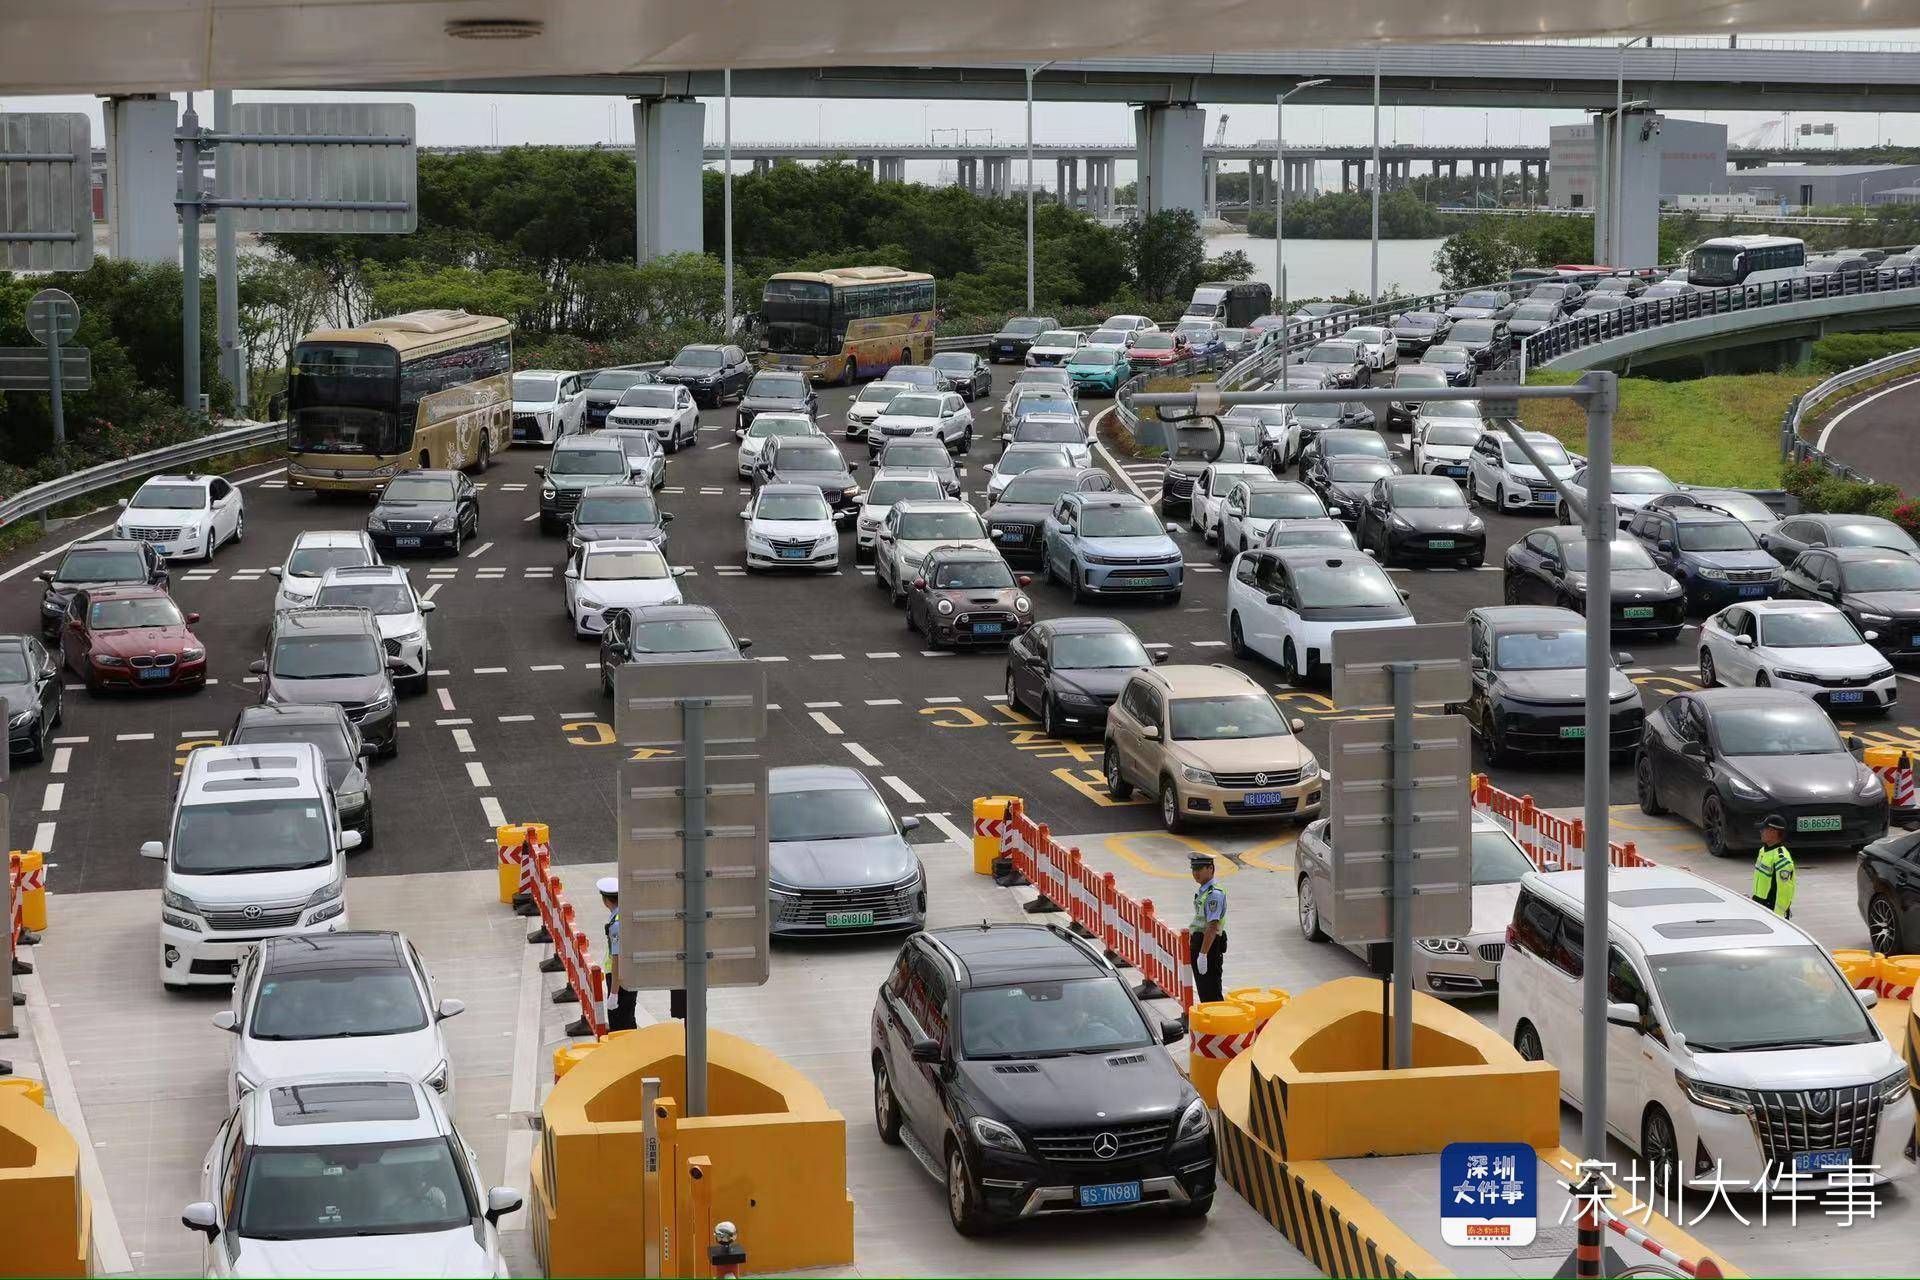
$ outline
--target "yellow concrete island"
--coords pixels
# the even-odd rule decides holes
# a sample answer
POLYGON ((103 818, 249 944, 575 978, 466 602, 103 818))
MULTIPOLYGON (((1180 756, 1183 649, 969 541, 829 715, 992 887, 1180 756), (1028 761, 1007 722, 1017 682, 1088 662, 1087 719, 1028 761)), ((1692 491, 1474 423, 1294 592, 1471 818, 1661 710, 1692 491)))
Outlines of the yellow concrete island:
POLYGON ((657 1249, 664 1275, 711 1275, 705 1256, 714 1221, 734 1222, 754 1273, 852 1263, 853 1203, 847 1193, 845 1120, 801 1073, 760 1047, 719 1031, 710 1031, 709 1117, 683 1118, 672 1099, 685 1096, 683 1024, 667 1021, 604 1041, 556 1082, 542 1109, 544 1137, 532 1160, 530 1214, 538 1254, 548 1277, 643 1275, 648 1248, 657 1249), (643 1079, 660 1080, 658 1165, 650 1171, 644 1132, 643 1079))
POLYGON ((65 1127, 24 1089, 0 1088, 0 1241, 0 1276, 82 1277, 91 1274, 90 1204, 81 1184, 78 1146, 65 1127))

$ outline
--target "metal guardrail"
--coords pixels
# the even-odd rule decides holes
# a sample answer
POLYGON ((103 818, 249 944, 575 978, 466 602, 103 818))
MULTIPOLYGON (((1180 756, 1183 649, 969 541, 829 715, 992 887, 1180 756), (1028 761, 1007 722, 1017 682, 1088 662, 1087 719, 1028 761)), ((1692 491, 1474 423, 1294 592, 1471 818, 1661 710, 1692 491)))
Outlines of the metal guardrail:
POLYGON ((1873 483, 1872 477, 1836 460, 1800 435, 1802 426, 1816 409, 1839 394, 1884 375, 1920 368, 1920 348, 1889 355, 1835 375, 1797 396, 1784 411, 1781 428, 1781 454, 1783 461, 1799 462, 1810 461, 1845 479, 1873 483))
POLYGON ((26 489, 0 501, 0 527, 5 527, 24 517, 40 515, 52 507, 154 473, 253 448, 286 443, 287 423, 247 422, 222 431, 77 471, 26 489))

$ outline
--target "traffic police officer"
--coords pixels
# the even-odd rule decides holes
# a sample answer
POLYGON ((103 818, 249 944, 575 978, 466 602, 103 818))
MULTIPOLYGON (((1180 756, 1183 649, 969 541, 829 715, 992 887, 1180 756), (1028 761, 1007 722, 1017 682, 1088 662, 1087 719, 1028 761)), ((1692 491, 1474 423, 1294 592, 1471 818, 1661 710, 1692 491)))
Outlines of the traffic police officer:
POLYGON ((1190 857, 1190 868, 1197 887, 1193 896, 1194 915, 1189 928, 1189 957, 1193 970, 1197 1001, 1204 1002, 1222 1001, 1222 974, 1223 958, 1227 943, 1225 920, 1227 906, 1225 890, 1215 880, 1215 860, 1207 854, 1193 853, 1190 857))
POLYGON ((608 1030, 630 1030, 636 1027, 636 992, 621 985, 617 979, 620 953, 620 921, 618 905, 618 877, 608 876, 597 880, 597 889, 610 915, 604 927, 608 946, 607 979, 612 988, 609 994, 613 997, 607 1015, 608 1030))
POLYGON ((1783 918, 1789 918, 1796 890, 1796 866, 1790 850, 1784 845, 1785 820, 1775 813, 1764 819, 1762 827, 1762 842, 1756 858, 1752 898, 1783 918))

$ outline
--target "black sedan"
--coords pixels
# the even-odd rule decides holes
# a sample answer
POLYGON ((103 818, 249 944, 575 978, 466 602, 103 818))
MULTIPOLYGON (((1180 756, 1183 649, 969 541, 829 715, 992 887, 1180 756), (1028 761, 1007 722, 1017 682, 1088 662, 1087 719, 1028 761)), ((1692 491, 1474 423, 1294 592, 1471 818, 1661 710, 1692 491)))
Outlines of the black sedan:
MULTIPOLYGON (((1578 754, 1584 750, 1586 629, 1583 617, 1566 609, 1528 606, 1488 606, 1468 612, 1471 686, 1468 703, 1455 709, 1464 714, 1489 766, 1521 756, 1578 754)), ((1629 753, 1640 745, 1645 711, 1641 693, 1616 664, 1609 674, 1609 744, 1616 754, 1629 753)), ((1615 664, 1625 661, 1628 655, 1615 654, 1615 664)))
POLYGON ((1372 371, 1365 359, 1361 343, 1339 339, 1332 339, 1315 344, 1298 362, 1312 369, 1318 369, 1330 375, 1330 385, 1345 388, 1357 387, 1370 384, 1372 371))
POLYGON ((776 436, 768 439, 750 477, 755 489, 767 484, 784 483, 810 484, 820 489, 838 520, 854 517, 858 489, 846 462, 837 447, 825 437, 776 436))
POLYGON ((0 635, 0 693, 8 723, 8 755, 38 762, 44 758, 56 726, 63 719, 63 685, 58 666, 37 638, 24 635, 0 635))
POLYGON ((674 520, 674 514, 660 511, 656 498, 648 489, 632 485, 608 485, 586 489, 568 520, 567 533, 570 554, 588 542, 608 540, 645 540, 664 550, 669 538, 666 526, 674 520))
POLYGON ((945 379, 951 389, 956 391, 969 403, 992 392, 992 371, 987 361, 977 354, 969 352, 943 352, 932 357, 930 363, 945 379))
POLYGON ((1104 470, 1096 467, 1080 468, 1045 467, 1019 474, 1010 480, 997 501, 984 512, 984 519, 996 549, 1010 563, 1020 560, 1038 563, 1041 551, 1041 527, 1063 493, 1078 491, 1109 492, 1113 487, 1104 470))
POLYGON ((1313 461, 1303 467, 1301 479, 1326 504, 1329 514, 1352 526, 1356 525, 1373 485, 1383 478, 1398 474, 1398 468, 1390 459, 1361 455, 1315 455, 1313 461))
POLYGON ((1421 363, 1428 367, 1441 369, 1446 374, 1449 385, 1458 387, 1474 385, 1477 368, 1475 357, 1469 348, 1449 342, 1431 347, 1423 354, 1421 363))
POLYGON ((1920 949, 1920 832, 1894 832, 1865 846, 1859 854, 1857 872, 1860 912, 1867 926, 1872 950, 1886 955, 1911 954, 1920 949))
MULTIPOLYGON (((1504 563, 1504 597, 1505 603, 1550 605, 1587 614, 1587 552, 1584 531, 1577 526, 1556 526, 1533 531, 1509 546, 1504 563)), ((1657 641, 1669 641, 1676 637, 1685 620, 1685 595, 1683 586, 1655 565, 1643 544, 1630 538, 1616 538, 1612 544, 1610 582, 1613 634, 1645 634, 1657 641)))
POLYGON ((1454 563, 1476 568, 1485 560, 1486 526, 1469 508, 1459 485, 1444 476, 1388 476, 1376 481, 1360 509, 1355 531, 1356 541, 1384 566, 1411 561, 1454 563))
POLYGON ((770 370, 763 370, 753 375, 737 405, 735 435, 742 436, 757 414, 764 412, 799 413, 813 419, 817 410, 817 396, 807 375, 802 373, 770 370))
POLYGON ((1452 326, 1452 320, 1441 312, 1417 311, 1400 314, 1394 320, 1392 326, 1399 354, 1421 356, 1430 346, 1445 340, 1452 326))
POLYGON ((1760 546, 1783 565, 1792 564, 1805 550, 1856 547, 1890 550, 1920 559, 1920 547, 1906 531, 1892 521, 1881 517, 1859 514, 1809 513, 1782 518, 1774 527, 1759 535, 1760 546))
POLYGON ((453 470, 415 470, 398 476, 383 488, 366 522, 366 531, 382 555, 401 549, 429 549, 438 547, 457 554, 465 538, 478 536, 478 502, 475 486, 464 472, 453 470))
POLYGON ((126 539, 100 539, 70 544, 56 569, 41 570, 36 579, 42 584, 41 633, 46 639, 58 638, 72 593, 83 587, 118 585, 169 586, 167 562, 149 542, 126 539))
POLYGON ((1759 846, 1761 821, 1776 813, 1786 820, 1786 843, 1795 850, 1859 849, 1887 833, 1887 802, 1881 779, 1851 753, 1825 711, 1803 694, 1772 688, 1717 688, 1677 694, 1648 717, 1635 779, 1641 810, 1654 817, 1669 812, 1699 827, 1709 852, 1716 856, 1748 855, 1759 846))
POLYGON ((615 670, 624 665, 739 659, 752 645, 752 640, 733 636, 714 610, 705 605, 679 604, 609 609, 606 614, 606 625, 601 634, 599 660, 603 692, 610 696, 614 693, 615 670))
POLYGON ((1893 550, 1859 547, 1805 551, 1782 574, 1782 597, 1827 601, 1839 607, 1876 648, 1889 657, 1920 658, 1920 562, 1893 550))
POLYGON ((1009 645, 1006 674, 1007 706, 1037 713, 1048 736, 1058 737, 1070 732, 1096 732, 1104 726, 1109 709, 1130 677, 1143 668, 1166 659, 1166 650, 1148 651, 1125 624, 1111 617, 1062 617, 1039 623, 1009 645))

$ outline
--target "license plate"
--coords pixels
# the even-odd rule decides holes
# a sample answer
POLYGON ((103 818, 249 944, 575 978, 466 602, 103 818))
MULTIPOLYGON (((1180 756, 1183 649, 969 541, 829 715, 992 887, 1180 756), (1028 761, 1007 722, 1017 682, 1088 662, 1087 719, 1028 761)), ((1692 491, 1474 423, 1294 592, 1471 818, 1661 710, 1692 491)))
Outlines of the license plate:
POLYGON ((1004 624, 997 622, 982 622, 973 624, 972 629, 975 635, 1000 634, 1004 631, 1004 624))
POLYGON ((1434 550, 1449 550, 1455 548, 1455 540, 1449 538, 1445 539, 1437 538, 1429 539, 1429 549, 1434 550))
POLYGON ((1838 815, 1817 815, 1796 818, 1796 830, 1803 832, 1819 832, 1838 831, 1842 829, 1842 818, 1838 815))
POLYGON ((1583 740, 1586 730, 1584 725, 1568 725, 1560 727, 1559 732, 1560 738, 1568 740, 1583 740))
POLYGON ((1743 584, 1738 587, 1738 595, 1742 598, 1757 598, 1765 595, 1765 586, 1758 584, 1743 584))
POLYGON ((995 537, 1001 541, 1012 542, 1018 542, 1024 540, 1024 530, 1012 529, 1004 529, 996 532, 995 537))
POLYGON ((1131 587, 1141 587, 1157 585, 1159 579, 1145 577, 1119 577, 1111 580, 1117 585, 1131 587))
POLYGON ((1651 619, 1654 615, 1654 609, 1650 606, 1628 606, 1623 609, 1623 616, 1628 619, 1651 619))
POLYGON ((785 559, 802 559, 807 554, 805 550, 800 548, 782 548, 778 550, 780 558, 785 559))
POLYGON ((395 538, 395 543, 396 547, 419 547, 423 540, 417 536, 404 536, 395 538))
POLYGON ((1141 1184, 1137 1181, 1082 1186, 1078 1190, 1078 1203, 1081 1208, 1094 1208, 1138 1203, 1141 1199, 1141 1184))
POLYGON ((1794 1158, 1794 1167, 1796 1172, 1812 1172, 1846 1167, 1851 1161, 1851 1152, 1844 1150, 1825 1150, 1813 1152, 1799 1153, 1794 1158))
POLYGON ((1830 701, 1834 703, 1855 704, 1863 702, 1865 695, 1863 690, 1844 690, 1830 692, 1830 701))
POLYGON ((825 922, 828 928, 866 927, 874 924, 874 913, 870 910, 863 911, 831 912, 826 914, 825 922))
POLYGON ((149 681, 156 681, 168 679, 171 670, 167 668, 144 668, 139 671, 139 679, 149 681))
POLYGON ((1464 466, 1448 466, 1443 469, 1444 474, 1453 477, 1465 477, 1468 473, 1468 469, 1464 466))
POLYGON ((1286 798, 1283 793, 1275 792, 1250 792, 1245 795, 1244 802, 1248 807, 1269 807, 1278 806, 1284 803, 1286 798))

